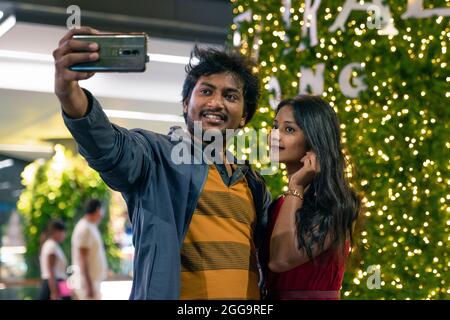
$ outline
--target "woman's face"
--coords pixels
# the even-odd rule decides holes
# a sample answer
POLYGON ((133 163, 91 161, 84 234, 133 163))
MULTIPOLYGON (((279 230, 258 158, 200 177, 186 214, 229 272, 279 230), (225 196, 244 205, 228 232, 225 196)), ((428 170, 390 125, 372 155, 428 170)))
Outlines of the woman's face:
POLYGON ((287 105, 281 108, 275 117, 272 131, 270 137, 270 152, 272 160, 276 160, 276 154, 278 151, 278 161, 287 165, 291 164, 300 165, 300 159, 305 156, 307 151, 306 146, 306 141, 303 132, 297 124, 295 120, 294 114, 292 106, 287 105))
POLYGON ((62 231, 63 230, 59 231, 56 231, 55 234, 56 241, 60 243, 64 242, 64 241, 66 237, 66 231, 62 231))

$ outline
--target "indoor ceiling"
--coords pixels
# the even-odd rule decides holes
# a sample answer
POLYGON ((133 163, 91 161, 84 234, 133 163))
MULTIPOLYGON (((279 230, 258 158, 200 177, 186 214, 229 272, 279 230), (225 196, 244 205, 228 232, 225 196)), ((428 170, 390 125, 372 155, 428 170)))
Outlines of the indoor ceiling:
POLYGON ((232 19, 231 4, 229 0, 135 0, 132 4, 118 0, 99 1, 83 0, 44 0, 0 1, 0 212, 9 212, 15 205, 21 190, 20 173, 29 162, 39 158, 51 158, 55 143, 61 143, 75 150, 75 144, 63 123, 60 106, 54 92, 54 64, 52 53, 66 32, 67 7, 74 4, 82 9, 81 23, 106 32, 146 32, 149 36, 148 52, 151 58, 145 73, 113 74, 99 73, 89 80, 80 82, 81 86, 89 90, 98 98, 112 122, 127 128, 142 128, 165 134, 172 125, 183 125, 181 99, 181 90, 185 75, 185 67, 194 44, 205 46, 222 46, 225 42, 232 19), (13 27, 7 28, 9 22, 13 27))
POLYGON ((18 21, 59 26, 65 25, 69 15, 67 9, 76 5, 81 11, 81 25, 88 25, 100 29, 118 32, 145 32, 154 37, 194 42, 223 44, 227 37, 232 20, 232 6, 230 0, 135 0, 131 1, 115 0, 13 0, 6 1, 0 0, 0 2, 13 8, 18 21))
MULTIPOLYGON (((119 0, 98 1, 84 0, 28 0, 0 1, 0 213, 10 212, 14 208, 22 189, 20 173, 29 162, 39 158, 51 158, 54 144, 61 143, 74 150, 75 144, 63 122, 58 101, 53 92, 54 84, 54 64, 52 53, 66 32, 67 7, 74 4, 81 8, 81 23, 106 32, 146 32, 149 36, 148 52, 151 58, 145 73, 113 74, 99 73, 89 80, 80 82, 81 86, 89 90, 98 98, 111 121, 126 128, 142 128, 165 134, 172 125, 184 125, 181 102, 181 90, 185 75, 185 67, 194 44, 205 46, 222 46, 225 42, 232 19, 230 0, 133 0, 133 4, 119 0)), ((10 215, 0 214, 0 225, 4 219, 10 215)))
POLYGON ((194 44, 220 46, 225 43, 232 19, 231 4, 229 0, 135 0, 132 4, 118 0, 99 1, 81 0, 16 0, 0 1, 0 154, 26 160, 51 156, 53 143, 60 141, 69 144, 70 135, 63 123, 57 98, 54 94, 54 64, 52 54, 62 36, 67 32, 66 22, 71 13, 67 11, 69 6, 76 5, 81 11, 81 23, 106 32, 146 32, 150 37, 148 49, 150 60, 144 73, 118 74, 97 74, 91 79, 79 83, 90 90, 99 100, 112 121, 127 128, 139 127, 165 134, 172 125, 183 125, 181 105, 181 90, 185 75, 185 67, 194 44), (5 33, 7 22, 13 16, 17 22, 5 33))
MULTIPOLYGON (((56 47, 59 40, 66 32, 66 28, 26 23, 17 23, 12 29, 0 38, 0 153, 14 154, 22 158, 32 158, 49 152, 49 141, 67 139, 70 135, 63 123, 57 98, 53 93, 54 81, 54 67, 51 53, 56 47)), ((185 63, 161 62, 165 57, 183 57, 186 62, 194 43, 181 41, 151 38, 149 44, 150 62, 145 73, 118 74, 97 74, 91 79, 79 83, 97 97, 108 112, 112 121, 127 128, 139 127, 165 134, 173 124, 181 125, 183 121, 181 117, 181 90, 185 74, 185 63), (120 114, 114 114, 114 110, 119 110, 120 114)))

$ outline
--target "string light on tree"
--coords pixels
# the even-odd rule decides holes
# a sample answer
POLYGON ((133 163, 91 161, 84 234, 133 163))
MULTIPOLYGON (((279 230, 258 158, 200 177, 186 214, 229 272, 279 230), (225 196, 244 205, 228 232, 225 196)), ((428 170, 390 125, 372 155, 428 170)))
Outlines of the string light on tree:
MULTIPOLYGON (((249 125, 257 129, 270 127, 274 116, 274 108, 279 100, 302 92, 322 95, 337 112, 341 122, 342 139, 347 148, 345 154, 354 163, 356 171, 353 183, 363 194, 365 228, 360 237, 358 247, 351 250, 356 262, 349 265, 343 284, 343 297, 354 299, 447 299, 450 292, 449 267, 449 188, 450 182, 448 152, 450 148, 449 131, 449 107, 448 45, 450 38, 450 0, 436 0, 431 4, 422 0, 363 1, 342 0, 276 1, 232 0, 235 18, 245 13, 246 19, 239 18, 231 28, 230 43, 236 31, 240 34, 239 43, 235 43, 243 53, 256 59, 263 86, 263 95, 255 118, 249 125), (378 265, 381 277, 381 290, 372 290, 367 287, 368 267, 378 265), (378 5, 382 18, 380 28, 376 28, 377 8, 370 5, 378 5)), ((286 189, 287 179, 285 170, 277 169, 278 174, 265 178, 274 196, 286 189)), ((352 170, 350 166, 346 171, 350 177, 352 170)))

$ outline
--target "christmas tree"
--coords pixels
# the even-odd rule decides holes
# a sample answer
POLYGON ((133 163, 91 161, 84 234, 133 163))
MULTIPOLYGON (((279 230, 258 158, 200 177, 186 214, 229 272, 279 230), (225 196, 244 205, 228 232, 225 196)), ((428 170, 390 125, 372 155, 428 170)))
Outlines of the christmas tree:
MULTIPOLYGON (((229 39, 242 53, 255 59, 262 83, 263 92, 258 111, 249 127, 267 130, 273 121, 274 108, 279 100, 302 93, 320 94, 337 112, 341 125, 342 140, 356 173, 352 178, 354 187, 362 194, 364 223, 358 241, 352 251, 352 262, 348 265, 342 289, 344 299, 445 299, 450 296, 449 257, 449 174, 449 101, 450 95, 448 58, 450 1, 396 0, 383 1, 317 0, 294 1, 286 0, 232 0, 234 19, 229 39)), ((265 177, 274 196, 281 194, 288 180, 282 165, 279 174, 265 177)), ((257 168, 261 168, 261 163, 255 163, 257 168)))

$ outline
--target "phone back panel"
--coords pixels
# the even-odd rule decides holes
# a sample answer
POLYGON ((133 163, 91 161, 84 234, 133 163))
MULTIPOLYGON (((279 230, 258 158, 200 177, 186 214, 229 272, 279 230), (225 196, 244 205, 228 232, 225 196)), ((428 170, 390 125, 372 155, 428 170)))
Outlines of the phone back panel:
POLYGON ((144 72, 148 61, 147 50, 147 36, 144 34, 129 35, 131 34, 107 34, 105 35, 74 35, 72 39, 83 41, 94 42, 99 45, 99 57, 98 61, 80 63, 71 66, 70 69, 74 71, 101 72, 144 72))

